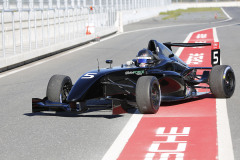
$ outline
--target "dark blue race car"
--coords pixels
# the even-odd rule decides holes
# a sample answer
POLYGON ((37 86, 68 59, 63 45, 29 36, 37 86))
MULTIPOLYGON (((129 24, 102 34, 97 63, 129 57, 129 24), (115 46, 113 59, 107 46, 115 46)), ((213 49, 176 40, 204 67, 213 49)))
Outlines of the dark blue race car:
POLYGON ((157 112, 160 106, 161 102, 166 102, 177 101, 191 98, 212 92, 216 98, 229 98, 233 95, 235 87, 235 78, 234 73, 231 67, 227 65, 218 65, 220 61, 220 49, 212 50, 212 61, 213 67, 190 67, 174 54, 173 54, 171 46, 186 47, 208 46, 212 43, 160 43, 155 40, 150 40, 147 49, 140 50, 136 58, 118 67, 111 67, 113 60, 106 60, 106 63, 110 63, 110 68, 99 69, 87 72, 80 77, 74 85, 72 83, 70 77, 63 75, 53 75, 50 80, 47 87, 47 93, 45 99, 33 98, 32 101, 32 112, 53 111, 58 111, 75 112, 79 113, 87 111, 90 106, 85 105, 87 100, 95 99, 108 100, 112 102, 113 113, 121 113, 126 111, 130 108, 138 108, 139 112, 145 114, 153 114, 157 112), (196 88, 206 88, 207 92, 197 92, 196 88), (203 70, 202 75, 197 75, 197 70, 203 70), (203 87, 201 83, 209 84, 203 87))

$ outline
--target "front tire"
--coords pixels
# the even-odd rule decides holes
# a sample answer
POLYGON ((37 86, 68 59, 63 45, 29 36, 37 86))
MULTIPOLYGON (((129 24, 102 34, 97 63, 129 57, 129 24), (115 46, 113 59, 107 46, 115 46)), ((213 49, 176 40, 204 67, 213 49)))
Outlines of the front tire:
POLYGON ((72 82, 70 78, 70 77, 63 75, 53 75, 49 81, 47 88, 47 97, 49 101, 56 102, 65 103, 67 99, 67 97, 72 87, 72 82))
POLYGON ((136 100, 139 111, 143 114, 155 114, 158 110, 160 106, 161 100, 161 92, 159 83, 157 78, 153 76, 143 76, 138 79, 136 87, 136 100))
POLYGON ((233 95, 235 88, 235 76, 233 71, 231 67, 227 65, 218 65, 213 67, 211 72, 210 74, 209 83, 211 91, 215 96, 217 98, 229 98, 233 95))

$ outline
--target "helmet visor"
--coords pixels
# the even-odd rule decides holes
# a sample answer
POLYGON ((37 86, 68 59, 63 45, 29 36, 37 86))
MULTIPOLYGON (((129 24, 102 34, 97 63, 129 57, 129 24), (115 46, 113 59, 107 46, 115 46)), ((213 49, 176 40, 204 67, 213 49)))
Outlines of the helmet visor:
POLYGON ((150 57, 138 57, 137 60, 138 63, 147 63, 149 61, 147 60, 152 58, 150 57))

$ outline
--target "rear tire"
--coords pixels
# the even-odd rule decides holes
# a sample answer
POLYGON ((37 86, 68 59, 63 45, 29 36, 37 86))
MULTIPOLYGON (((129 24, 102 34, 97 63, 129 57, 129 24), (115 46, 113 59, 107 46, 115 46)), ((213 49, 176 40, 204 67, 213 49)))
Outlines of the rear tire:
POLYGON ((233 95, 235 88, 235 76, 233 71, 231 67, 227 65, 218 65, 213 67, 211 72, 210 75, 209 83, 211 91, 215 96, 217 98, 229 98, 233 95))
POLYGON ((157 112, 160 106, 161 100, 161 92, 159 83, 157 78, 153 76, 143 76, 138 79, 136 87, 136 100, 139 111, 143 114, 153 114, 157 112))
POLYGON ((56 102, 65 103, 67 99, 67 97, 72 87, 72 82, 70 78, 70 77, 63 75, 53 75, 49 81, 47 88, 47 97, 49 101, 56 102))

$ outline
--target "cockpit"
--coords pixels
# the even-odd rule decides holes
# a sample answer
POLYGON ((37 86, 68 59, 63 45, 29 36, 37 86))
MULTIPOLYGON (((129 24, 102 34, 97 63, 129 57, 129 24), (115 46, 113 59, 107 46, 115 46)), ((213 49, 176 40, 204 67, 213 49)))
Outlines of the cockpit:
MULTIPOLYGON (((156 41, 157 40, 150 40, 148 44, 148 49, 153 52, 155 59, 160 61, 164 59, 171 59, 171 60, 179 62, 184 65, 187 66, 187 64, 182 61, 179 57, 174 55, 171 49, 171 47, 165 45, 156 41)), ((166 44, 168 44, 167 42, 166 44)))
POLYGON ((150 40, 148 45, 148 49, 153 52, 153 53, 155 57, 155 58, 160 60, 166 58, 166 57, 169 58, 169 56, 173 54, 170 49, 167 48, 167 47, 160 43, 155 40, 150 40))

